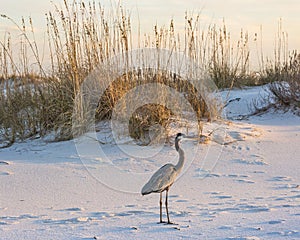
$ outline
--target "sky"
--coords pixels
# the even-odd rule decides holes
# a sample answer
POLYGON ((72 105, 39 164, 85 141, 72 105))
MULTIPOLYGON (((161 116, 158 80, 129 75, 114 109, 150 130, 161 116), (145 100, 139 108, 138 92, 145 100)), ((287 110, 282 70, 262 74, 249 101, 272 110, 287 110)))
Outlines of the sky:
MULTIPOLYGON (((228 30, 233 35, 238 36, 241 29, 249 32, 250 36, 260 32, 260 28, 262 25, 263 33, 263 46, 266 52, 273 52, 279 19, 282 19, 283 30, 288 33, 289 50, 300 50, 300 16, 299 12, 300 8, 300 0, 236 0, 188 0, 184 1, 180 0, 125 0, 121 1, 111 0, 94 0, 100 3, 107 9, 117 6, 118 1, 124 6, 131 15, 132 22, 140 22, 142 32, 151 33, 154 24, 163 25, 168 26, 172 17, 175 21, 175 28, 180 28, 184 22, 185 11, 194 14, 200 13, 201 23, 207 26, 213 23, 221 24, 224 18, 228 30)), ((26 17, 31 16, 38 33, 45 34, 46 24, 45 17, 45 13, 54 10, 52 2, 56 4, 63 4, 63 0, 10 0, 1 2, 0 14, 6 14, 19 23, 22 16, 26 17)), ((11 23, 5 19, 0 18, 0 40, 3 40, 4 32, 13 31, 13 27, 11 23)))

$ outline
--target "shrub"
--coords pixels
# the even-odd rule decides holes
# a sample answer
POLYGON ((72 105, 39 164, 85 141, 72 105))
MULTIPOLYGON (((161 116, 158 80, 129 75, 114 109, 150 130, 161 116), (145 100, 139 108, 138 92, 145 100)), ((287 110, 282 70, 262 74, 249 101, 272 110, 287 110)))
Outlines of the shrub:
POLYGON ((300 108, 300 54, 294 52, 290 57, 289 61, 279 68, 278 67, 273 70, 271 76, 273 81, 269 84, 269 88, 278 103, 283 106, 292 106, 300 108))

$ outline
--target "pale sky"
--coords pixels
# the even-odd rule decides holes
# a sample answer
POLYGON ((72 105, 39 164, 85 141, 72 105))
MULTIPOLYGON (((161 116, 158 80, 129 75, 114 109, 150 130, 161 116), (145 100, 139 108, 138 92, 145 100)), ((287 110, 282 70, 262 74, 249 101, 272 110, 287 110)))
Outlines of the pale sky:
MULTIPOLYGON (((225 0, 188 0, 184 1, 180 0, 122 0, 122 4, 130 13, 132 17, 132 22, 138 22, 138 14, 140 21, 142 33, 150 33, 155 23, 168 26, 172 17, 175 21, 175 27, 178 31, 184 22, 184 16, 186 12, 200 13, 202 25, 207 26, 212 23, 221 24, 222 20, 225 19, 226 25, 231 34, 238 36, 241 28, 248 31, 251 37, 254 33, 259 32, 261 24, 263 29, 264 50, 272 52, 274 48, 275 36, 277 32, 277 25, 280 18, 282 18, 283 26, 283 30, 287 32, 289 37, 289 50, 297 49, 300 50, 300 0, 225 0)), ((0 14, 5 14, 11 17, 19 23, 22 16, 26 17, 31 16, 33 19, 35 27, 44 33, 46 28, 45 13, 54 10, 50 0, 1 0, 0 14)), ((7 20, 0 18, 0 40, 3 40, 3 33, 11 30, 12 25, 7 20)), ((119 2, 115 0, 94 0, 101 3, 107 9, 119 2)), ((56 4, 62 4, 64 0, 52 0, 56 4)))

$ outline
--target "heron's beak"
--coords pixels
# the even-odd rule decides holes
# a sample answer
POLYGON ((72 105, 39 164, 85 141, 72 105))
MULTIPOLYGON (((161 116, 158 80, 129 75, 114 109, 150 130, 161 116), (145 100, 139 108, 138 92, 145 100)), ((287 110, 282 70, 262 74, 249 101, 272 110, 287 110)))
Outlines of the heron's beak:
POLYGON ((182 139, 189 141, 197 140, 198 142, 199 138, 199 137, 186 136, 182 139))

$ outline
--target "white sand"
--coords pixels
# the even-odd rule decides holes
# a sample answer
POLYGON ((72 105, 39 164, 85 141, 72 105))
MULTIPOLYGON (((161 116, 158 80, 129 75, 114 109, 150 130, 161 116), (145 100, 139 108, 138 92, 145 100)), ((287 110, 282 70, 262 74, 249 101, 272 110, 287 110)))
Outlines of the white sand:
MULTIPOLYGON (((79 158, 73 141, 53 143, 46 143, 39 139, 16 144, 9 148, 0 150, 0 240, 41 239, 86 239, 253 239, 300 239, 300 146, 300 118, 291 113, 270 112, 241 121, 232 121, 227 124, 227 138, 228 144, 223 147, 213 141, 207 145, 196 145, 192 143, 183 143, 188 159, 183 173, 171 188, 169 201, 170 219, 178 225, 157 224, 159 217, 159 194, 152 194, 142 197, 138 192, 153 172, 164 163, 177 161, 177 154, 173 146, 166 146, 162 149, 151 149, 159 152, 151 158, 136 158, 124 153, 114 144, 102 146, 108 159, 104 161, 86 145, 86 155, 79 158), (116 173, 109 170, 112 166, 117 169, 116 173)), ((242 114, 247 114, 249 103, 257 97, 262 88, 251 88, 247 90, 232 91, 231 98, 241 97, 240 101, 228 105, 229 117, 234 118, 242 114)), ((122 146, 129 151, 137 149, 129 143, 122 146)), ((141 152, 148 155, 147 148, 142 148, 141 152)), ((203 127, 209 129, 210 123, 203 127)))

